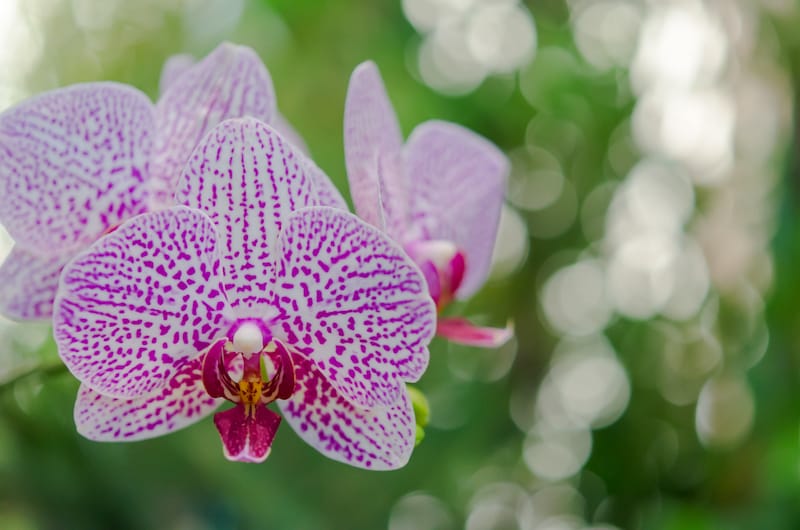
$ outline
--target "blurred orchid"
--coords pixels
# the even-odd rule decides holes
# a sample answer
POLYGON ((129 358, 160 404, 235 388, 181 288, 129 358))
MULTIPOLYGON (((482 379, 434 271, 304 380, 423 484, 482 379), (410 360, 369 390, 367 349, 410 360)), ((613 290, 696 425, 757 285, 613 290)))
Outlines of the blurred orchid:
POLYGON ((107 82, 80 84, 48 92, 28 100, 0 115, 0 220, 16 242, 13 249, 0 268, 0 313, 19 319, 40 319, 50 317, 61 268, 76 254, 129 217, 171 204, 176 181, 197 142, 216 124, 229 117, 250 115, 267 122, 275 116, 275 99, 271 78, 256 54, 248 48, 227 44, 221 45, 197 64, 178 67, 179 61, 167 61, 162 77, 163 93, 155 105, 140 91, 122 84, 107 82))
MULTIPOLYGON (((351 193, 358 215, 399 242, 425 275, 430 293, 440 311, 455 298, 468 298, 480 288, 488 276, 509 165, 506 157, 493 145, 481 137, 455 124, 438 121, 429 121, 417 126, 404 146, 399 124, 376 65, 370 61, 357 66, 351 77, 346 100, 344 132, 347 170, 351 193)), ((504 343, 513 335, 510 327, 502 329, 479 327, 462 318, 439 318, 438 334, 456 342, 493 348, 504 343)))
POLYGON ((138 440, 163 435, 204 418, 226 399, 236 406, 214 416, 227 458, 242 461, 264 461, 281 418, 265 406, 276 400, 287 421, 303 439, 328 457, 359 467, 385 470, 405 465, 415 444, 415 420, 404 383, 419 379, 428 362, 427 344, 435 333, 436 312, 418 268, 396 244, 379 231, 340 208, 319 205, 327 201, 297 149, 268 126, 249 118, 221 122, 197 147, 182 173, 175 197, 180 206, 138 216, 96 242, 65 267, 55 307, 54 331, 61 358, 82 384, 74 410, 78 431, 90 439, 106 441, 138 440))

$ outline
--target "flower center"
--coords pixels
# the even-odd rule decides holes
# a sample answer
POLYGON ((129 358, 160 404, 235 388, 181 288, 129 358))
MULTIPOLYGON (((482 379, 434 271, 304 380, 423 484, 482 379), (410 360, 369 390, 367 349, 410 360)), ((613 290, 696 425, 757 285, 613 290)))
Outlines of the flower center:
POLYGON ((255 323, 247 321, 241 324, 233 335, 232 343, 225 348, 230 351, 240 353, 244 355, 249 355, 260 352, 264 347, 264 334, 260 328, 255 323))
POLYGON ((215 342, 208 350, 203 361, 203 384, 211 397, 222 397, 242 406, 247 417, 254 417, 256 406, 269 404, 276 399, 285 399, 291 396, 294 390, 294 367, 289 352, 283 344, 269 336, 268 332, 260 321, 247 321, 236 323, 229 333, 230 340, 224 338, 215 342), (236 365, 241 362, 241 376, 235 379, 236 365))
POLYGON ((446 240, 429 240, 427 241, 416 241, 406 246, 406 250, 409 256, 417 263, 426 279, 431 296, 437 304, 437 308, 441 310, 452 301, 463 280, 466 264, 464 255, 453 242, 446 240))

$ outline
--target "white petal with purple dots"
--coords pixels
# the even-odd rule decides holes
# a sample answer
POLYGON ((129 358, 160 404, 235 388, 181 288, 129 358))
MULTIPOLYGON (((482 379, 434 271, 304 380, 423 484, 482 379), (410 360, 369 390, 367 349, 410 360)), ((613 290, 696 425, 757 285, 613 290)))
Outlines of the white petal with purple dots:
POLYGON ((367 410, 356 407, 339 395, 322 374, 317 371, 312 363, 300 356, 294 355, 295 371, 298 383, 296 392, 287 400, 278 402, 286 420, 301 438, 327 457, 357 467, 375 470, 388 470, 405 466, 415 446, 415 420, 412 406, 404 390, 395 405, 367 410))
POLYGON ((29 320, 50 319, 52 315, 53 299, 56 293, 62 268, 71 256, 40 257, 30 253, 16 245, 0 266, 0 313, 12 319, 29 320))
POLYGON ((320 169, 308 156, 303 159, 304 171, 311 181, 316 199, 316 204, 320 206, 330 206, 348 211, 347 204, 338 190, 325 172, 320 169))
POLYGON ((429 355, 427 345, 435 333, 436 308, 427 291, 426 283, 419 270, 400 248, 380 231, 347 212, 329 207, 315 207, 298 211, 290 216, 281 232, 279 278, 276 284, 276 306, 281 312, 277 325, 284 333, 274 332, 295 350, 313 361, 318 369, 347 400, 362 407, 394 404, 404 390, 404 381, 416 381, 426 368, 429 355))
POLYGON ((94 391, 117 398, 135 398, 162 390, 185 362, 192 359, 228 326, 232 315, 222 288, 220 258, 215 228, 204 213, 184 207, 175 208, 142 215, 132 219, 79 255, 65 267, 54 307, 54 333, 61 358, 75 376, 94 391))
POLYGON ((85 385, 81 386, 75 403, 74 416, 78 432, 86 438, 97 441, 133 441, 157 437, 188 426, 206 417, 214 411, 224 400, 209 396, 202 384, 200 376, 200 358, 187 361, 170 380, 166 386, 155 394, 133 399, 120 399, 106 396, 96 392, 85 385))
POLYGON ((146 209, 146 184, 154 123, 153 105, 144 94, 134 88, 114 83, 86 83, 47 92, 30 99, 0 115, 0 220, 18 244, 29 252, 42 256, 51 256, 77 250, 89 244, 107 229, 146 209))
POLYGON ((156 105, 157 135, 152 172, 154 180, 153 201, 157 207, 171 204, 175 185, 183 167, 197 144, 209 130, 225 119, 247 116, 252 116, 266 122, 271 120, 275 112, 275 98, 271 77, 258 56, 249 48, 224 42, 197 64, 187 68, 170 83, 156 105))
POLYGON ((228 120, 215 127, 198 146, 187 164, 175 197, 181 203, 206 212, 216 225, 223 253, 227 295, 238 315, 263 318, 271 314, 276 239, 285 219, 292 211, 315 203, 312 183, 304 171, 304 158, 272 128, 252 118, 228 120))

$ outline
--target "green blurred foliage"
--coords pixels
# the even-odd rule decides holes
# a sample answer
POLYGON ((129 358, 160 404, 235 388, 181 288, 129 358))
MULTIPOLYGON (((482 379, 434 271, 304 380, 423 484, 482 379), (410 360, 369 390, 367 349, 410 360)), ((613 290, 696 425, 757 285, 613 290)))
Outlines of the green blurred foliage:
MULTIPOLYGON (((533 489, 540 485, 521 460, 525 434, 512 422, 508 406, 515 388, 535 387, 544 374, 556 337, 542 325, 537 295, 546 277, 590 242, 578 221, 556 238, 528 238, 533 250, 513 276, 488 284, 477 297, 452 309, 459 314, 488 314, 488 324, 501 325, 510 317, 515 321, 518 349, 511 372, 495 381, 454 378, 450 363, 483 364, 486 353, 433 341, 430 368, 418 386, 431 401, 431 423, 407 468, 389 473, 366 472, 324 459, 283 425, 265 465, 227 463, 210 419, 164 438, 129 444, 97 444, 83 439, 75 432, 71 411, 78 384, 57 365, 52 340, 37 353, 46 367, 0 388, 0 529, 94 529, 385 528, 399 498, 421 490, 441 500, 451 515, 449 529, 464 526, 474 494, 485 484, 502 480, 533 489)), ((535 63, 518 75, 489 78, 474 92, 460 97, 442 96, 421 83, 412 61, 420 37, 404 17, 399 1, 265 0, 248 3, 239 23, 222 37, 257 49, 273 76, 280 108, 305 138, 316 161, 346 191, 342 138, 343 103, 349 74, 364 59, 378 63, 405 133, 430 118, 454 121, 481 133, 507 151, 531 142, 556 155, 580 199, 602 182, 617 182, 636 160, 633 152, 610 161, 610 144, 628 125, 634 102, 626 72, 616 68, 600 73, 585 62, 575 47, 566 4, 559 0, 527 2, 536 20, 539 46, 535 63)), ((699 443, 694 426, 694 407, 667 403, 642 374, 656 370, 649 323, 618 319, 606 330, 632 378, 632 398, 620 420, 594 433, 592 454, 583 471, 571 482, 584 497, 578 515, 588 521, 628 528, 675 530, 800 528, 800 380, 800 282, 795 268, 800 259, 800 190, 796 139, 775 166, 783 176, 774 247, 775 279, 767 310, 771 344, 764 360, 748 373, 756 398, 756 423, 750 438, 731 450, 708 450, 699 443)), ((114 79, 133 84, 156 98, 160 66, 171 53, 187 52, 202 56, 216 44, 193 41, 179 10, 168 8, 158 22, 123 42, 92 40, 69 23, 69 3, 56 3, 45 30, 42 66, 24 80, 30 92, 92 79, 114 79)), ((763 18, 761 22, 795 85, 800 79, 800 44, 793 20, 763 18)), ((552 222, 544 212, 524 214, 530 224, 552 222)), ((740 328, 734 323, 724 332, 733 335, 740 328)))

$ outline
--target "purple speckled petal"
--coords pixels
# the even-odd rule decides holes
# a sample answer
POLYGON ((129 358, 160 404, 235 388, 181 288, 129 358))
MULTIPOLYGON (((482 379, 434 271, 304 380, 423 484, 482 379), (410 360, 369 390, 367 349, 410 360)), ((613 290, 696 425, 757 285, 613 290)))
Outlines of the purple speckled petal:
POLYGON ((130 400, 113 398, 97 393, 85 385, 81 385, 75 405, 74 415, 78 432, 88 439, 99 441, 133 441, 157 437, 188 426, 211 414, 224 400, 210 397, 202 386, 200 375, 200 359, 194 359, 185 363, 169 381, 167 385, 156 394, 130 400))
POLYGON ((270 76, 260 59, 252 50, 246 47, 223 43, 202 60, 182 73, 167 89, 156 105, 157 133, 156 144, 152 169, 154 190, 153 199, 155 205, 162 206, 171 204, 175 186, 183 168, 197 144, 214 126, 229 118, 252 116, 266 122, 271 120, 275 112, 274 90, 270 76))
POLYGON ((473 324, 464 318, 453 317, 451 318, 440 318, 437 327, 437 334, 453 342, 473 346, 488 348, 496 348, 502 346, 512 338, 513 334, 513 327, 510 323, 506 328, 481 327, 473 324))
POLYGON ((394 239, 402 243, 409 243, 410 221, 410 203, 414 201, 415 189, 409 188, 410 184, 404 172, 402 153, 389 153, 378 156, 377 172, 379 184, 379 198, 385 221, 385 231, 394 239))
POLYGON ((412 406, 405 390, 393 406, 377 408, 368 411, 356 407, 339 395, 322 374, 315 369, 313 363, 295 354, 295 372, 298 379, 297 389, 289 400, 278 402, 285 419, 301 438, 329 458, 358 467, 375 470, 386 470, 400 468, 407 463, 415 444, 415 420, 412 406))
POLYGON ((258 463, 264 461, 270 453, 271 445, 280 423, 282 417, 262 405, 255 406, 255 417, 247 416, 243 405, 240 404, 232 408, 215 414, 214 421, 222 440, 224 453, 227 459, 233 461, 258 463))
POLYGON ((247 317, 266 316, 271 313, 272 283, 274 279, 274 252, 277 236, 286 216, 294 210, 314 203, 312 183, 303 171, 302 158, 295 152, 293 147, 268 126, 252 118, 245 118, 226 121, 214 128, 196 149, 187 165, 175 196, 179 202, 206 212, 217 226, 224 258, 226 289, 229 299, 239 315, 247 317))
POLYGON ((334 185, 326 173, 322 170, 309 158, 305 157, 303 160, 303 166, 306 174, 312 182, 312 186, 317 199, 316 204, 320 206, 328 206, 348 211, 348 206, 339 191, 334 185))
POLYGON ((308 157, 310 152, 307 145, 300 134, 280 112, 276 110, 275 114, 269 124, 283 137, 291 143, 300 151, 308 157))
POLYGON ((384 212, 381 203, 381 185, 379 179, 379 160, 383 160, 384 172, 389 170, 385 167, 393 161, 397 160, 402 149, 402 136, 397 118, 388 96, 377 67, 373 62, 369 61, 358 65, 351 76, 346 98, 344 117, 344 141, 346 164, 351 195, 353 199, 356 211, 361 218, 382 230, 385 226, 384 212))
POLYGON ((286 341, 290 348, 310 359, 341 395, 353 403, 365 407, 394 404, 404 390, 403 382, 417 380, 425 370, 428 360, 428 344, 435 332, 436 310, 420 271, 400 248, 383 233, 349 213, 329 207, 312 207, 294 213, 286 222, 279 241, 281 260, 276 288, 275 306, 283 312, 272 328, 276 335, 286 341))
POLYGON ((167 210, 141 215, 127 222, 80 254, 64 268, 54 307, 54 334, 61 358, 76 377, 95 391, 117 398, 135 398, 162 390, 184 363, 195 357, 229 326, 232 315, 223 291, 219 253, 214 225, 204 213, 184 207, 174 207, 167 210))
POLYGON ((262 390, 262 400, 266 403, 270 403, 277 399, 286 399, 291 396, 296 387, 296 376, 291 354, 283 343, 279 340, 275 340, 275 351, 267 353, 266 352, 274 370, 269 371, 269 380, 262 390))
POLYGON ((196 63, 196 59, 190 54, 178 54, 170 57, 166 60, 162 69, 159 84, 159 94, 164 94, 167 89, 184 73, 196 63))
POLYGON ((50 256, 80 249, 89 244, 107 229, 146 209, 146 183, 154 122, 153 105, 145 95, 134 88, 114 83, 88 83, 51 91, 32 98, 0 115, 0 219, 19 246, 41 256, 50 256))
POLYGON ((52 318, 53 300, 55 296, 62 268, 71 256, 40 257, 30 253, 16 245, 0 267, 0 313, 12 319, 27 320, 48 319, 52 318))
POLYGON ((410 188, 414 190, 414 200, 410 203, 412 222, 419 231, 417 237, 421 239, 437 239, 453 241, 466 256, 466 269, 464 279, 456 294, 458 298, 468 297, 481 287, 489 271, 503 199, 509 164, 506 156, 492 144, 475 133, 452 123, 429 121, 417 127, 412 133, 406 146, 406 174, 410 180, 410 188))

